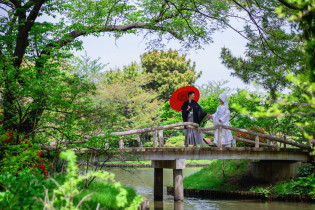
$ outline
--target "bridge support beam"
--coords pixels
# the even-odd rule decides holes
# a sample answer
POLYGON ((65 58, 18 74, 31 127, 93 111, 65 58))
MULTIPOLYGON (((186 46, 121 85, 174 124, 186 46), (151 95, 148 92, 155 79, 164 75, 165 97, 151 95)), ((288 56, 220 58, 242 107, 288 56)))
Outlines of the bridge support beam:
POLYGON ((173 173, 174 195, 174 200, 177 201, 183 201, 184 199, 183 179, 183 175, 182 171, 185 167, 185 159, 179 159, 175 160, 152 160, 152 168, 154 168, 154 199, 155 201, 162 200, 163 198, 163 168, 166 168, 173 169, 173 173))
POLYGON ((163 199, 163 168, 154 168, 154 200, 157 201, 162 201, 163 199))
POLYGON ((174 201, 184 201, 184 195, 183 182, 183 178, 182 169, 173 169, 173 176, 174 192, 174 201))
POLYGON ((295 176, 296 176, 296 169, 301 166, 301 162, 291 161, 286 161, 266 160, 262 160, 260 161, 251 163, 251 173, 253 177, 257 179, 265 182, 270 183, 281 181, 286 181, 295 176))

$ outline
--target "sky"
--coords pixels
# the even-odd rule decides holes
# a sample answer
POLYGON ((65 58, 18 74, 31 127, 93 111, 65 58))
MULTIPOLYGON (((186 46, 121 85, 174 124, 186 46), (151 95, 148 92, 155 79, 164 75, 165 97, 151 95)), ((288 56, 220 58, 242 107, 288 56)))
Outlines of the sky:
MULTIPOLYGON (((196 82, 197 85, 205 84, 209 81, 214 81, 229 80, 228 86, 233 89, 239 88, 251 90, 257 90, 252 84, 247 85, 237 78, 230 75, 232 70, 228 70, 221 62, 220 55, 221 48, 225 46, 230 49, 233 55, 240 56, 244 55, 246 40, 234 31, 228 29, 223 32, 216 32, 213 36, 213 42, 208 45, 204 46, 204 49, 196 50, 191 50, 183 52, 188 55, 185 58, 190 59, 196 63, 196 70, 203 72, 201 77, 196 82)), ((146 43, 141 36, 137 36, 132 34, 124 36, 115 41, 115 37, 111 37, 107 33, 100 37, 88 36, 79 39, 83 41, 84 51, 74 53, 77 55, 83 55, 85 51, 89 57, 95 59, 100 58, 101 63, 109 63, 104 70, 119 68, 125 65, 129 65, 133 61, 140 63, 140 55, 147 51, 146 48, 146 43)), ((179 50, 180 46, 176 40, 172 40, 163 50, 173 49, 171 50, 179 50)))

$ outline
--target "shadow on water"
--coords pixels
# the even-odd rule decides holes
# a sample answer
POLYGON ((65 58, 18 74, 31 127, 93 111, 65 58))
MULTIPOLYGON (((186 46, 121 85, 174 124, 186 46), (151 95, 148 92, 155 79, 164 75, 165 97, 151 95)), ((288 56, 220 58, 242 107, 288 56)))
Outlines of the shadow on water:
MULTIPOLYGON (((147 168, 129 169, 129 170, 117 168, 106 169, 115 174, 115 179, 123 184, 123 185, 133 187, 137 193, 148 199, 150 203, 150 209, 162 209, 167 210, 171 209, 180 210, 184 209, 193 210, 208 210, 206 209, 215 210, 277 210, 315 210, 315 205, 310 203, 301 203, 279 202, 268 202, 253 200, 215 200, 196 198, 189 197, 185 197, 184 202, 174 202, 174 197, 171 195, 167 195, 166 186, 172 184, 173 173, 171 169, 164 169, 163 184, 164 185, 163 192, 163 201, 153 201, 153 180, 154 170, 151 168, 147 168)), ((196 172, 202 168, 187 168, 183 170, 183 175, 184 177, 196 172)))

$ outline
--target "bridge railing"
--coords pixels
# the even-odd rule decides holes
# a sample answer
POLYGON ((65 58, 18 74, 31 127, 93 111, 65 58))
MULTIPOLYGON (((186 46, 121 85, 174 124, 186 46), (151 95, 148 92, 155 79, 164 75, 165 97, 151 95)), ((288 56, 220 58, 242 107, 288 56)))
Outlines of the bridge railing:
MULTIPOLYGON (((223 125, 205 128, 199 127, 198 123, 188 122, 180 122, 182 123, 177 123, 163 126, 159 126, 147 128, 137 129, 119 132, 114 132, 111 134, 119 136, 137 135, 138 142, 140 142, 140 138, 138 135, 149 132, 153 132, 153 148, 157 148, 159 143, 160 148, 164 146, 163 130, 184 130, 183 125, 190 129, 194 129, 205 134, 214 135, 214 133, 209 131, 218 130, 218 140, 217 147, 223 147, 222 142, 222 135, 223 129, 240 132, 248 134, 255 136, 255 141, 242 138, 241 137, 233 136, 232 147, 236 147, 236 141, 246 142, 247 143, 254 144, 255 148, 264 147, 277 147, 279 146, 266 143, 259 142, 259 138, 261 137, 265 139, 269 140, 269 142, 281 142, 284 146, 289 145, 297 147, 303 149, 311 149, 311 147, 297 142, 288 140, 281 138, 272 136, 265 134, 255 132, 244 129, 236 128, 229 126, 223 125)), ((124 142, 121 138, 119 145, 120 149, 124 147, 124 142)), ((203 141, 201 145, 203 147, 203 141)))

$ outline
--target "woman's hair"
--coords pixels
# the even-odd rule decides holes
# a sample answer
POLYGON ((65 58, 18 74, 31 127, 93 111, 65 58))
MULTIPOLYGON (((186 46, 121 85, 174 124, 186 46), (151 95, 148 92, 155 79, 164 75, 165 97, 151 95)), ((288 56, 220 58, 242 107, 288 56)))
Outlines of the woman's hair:
POLYGON ((195 92, 194 91, 190 91, 189 93, 188 91, 188 97, 193 94, 195 94, 195 92))

